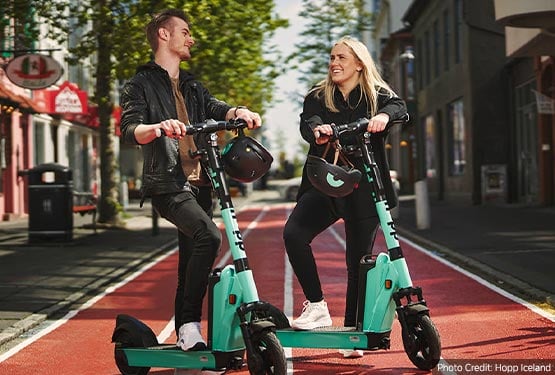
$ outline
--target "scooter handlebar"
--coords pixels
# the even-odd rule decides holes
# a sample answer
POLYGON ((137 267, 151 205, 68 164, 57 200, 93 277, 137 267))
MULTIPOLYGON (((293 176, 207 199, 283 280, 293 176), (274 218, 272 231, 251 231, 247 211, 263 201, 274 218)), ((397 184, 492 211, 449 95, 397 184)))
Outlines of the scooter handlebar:
MULTIPOLYGON (((369 121, 369 119, 365 118, 361 118, 351 123, 336 125, 331 125, 334 132, 332 139, 338 139, 340 135, 347 133, 361 134, 366 132, 369 121)), ((406 114, 398 119, 390 121, 388 125, 391 126, 397 124, 403 124, 409 121, 409 116, 410 115, 406 114)))
MULTIPOLYGON (((186 125, 186 134, 189 135, 200 133, 212 133, 223 130, 236 130, 246 128, 247 124, 244 120, 240 119, 236 119, 228 121, 218 121, 211 119, 206 120, 206 121, 198 123, 186 125)), ((160 128, 162 136, 166 136, 166 132, 160 128)))

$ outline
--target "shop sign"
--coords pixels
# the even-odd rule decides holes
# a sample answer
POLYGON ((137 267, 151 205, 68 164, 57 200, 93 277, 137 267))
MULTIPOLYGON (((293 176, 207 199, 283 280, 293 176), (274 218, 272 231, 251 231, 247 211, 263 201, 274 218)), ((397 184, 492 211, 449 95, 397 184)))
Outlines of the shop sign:
POLYGON ((28 54, 17 57, 10 61, 5 69, 7 77, 16 85, 32 90, 45 88, 54 84, 63 74, 63 68, 58 62, 49 56, 38 54, 28 54))
POLYGON ((39 90, 35 92, 34 99, 38 102, 45 113, 72 114, 83 114, 88 113, 88 96, 86 92, 79 89, 77 85, 66 80, 57 90, 39 90))

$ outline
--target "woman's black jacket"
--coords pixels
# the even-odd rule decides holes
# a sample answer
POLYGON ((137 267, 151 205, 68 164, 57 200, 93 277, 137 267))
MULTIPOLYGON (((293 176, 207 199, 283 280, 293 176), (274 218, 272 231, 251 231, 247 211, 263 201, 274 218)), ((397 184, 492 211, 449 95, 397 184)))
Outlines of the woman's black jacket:
MULTIPOLYGON (((305 99, 300 122, 300 131, 302 136, 310 145, 308 154, 321 157, 325 149, 325 145, 316 145, 313 129, 320 124, 343 124, 353 122, 363 118, 369 118, 369 107, 365 100, 360 100, 361 96, 360 86, 357 86, 350 94, 348 100, 344 100, 342 95, 336 88, 335 103, 340 112, 331 112, 326 108, 323 96, 318 97, 314 91, 310 92, 305 99)), ((357 169, 361 170, 363 174, 358 188, 346 197, 337 199, 344 200, 341 204, 344 208, 347 219, 351 218, 358 219, 377 215, 372 197, 370 185, 364 172, 363 159, 360 155, 346 155, 357 169)), ((397 198, 389 174, 389 167, 385 150, 385 141, 390 129, 389 125, 384 132, 371 134, 371 143, 374 154, 382 179, 388 204, 391 209, 397 205, 397 198)), ((400 119, 407 114, 405 102, 398 97, 380 90, 378 97, 378 108, 377 113, 385 113, 389 115, 391 121, 400 119)), ((303 175, 298 197, 309 189, 314 188, 308 179, 305 164, 303 171, 303 175)), ((356 138, 352 137, 341 137, 340 142, 343 147, 357 144, 356 138)), ((334 153, 331 149, 326 156, 327 162, 333 162, 334 153)))

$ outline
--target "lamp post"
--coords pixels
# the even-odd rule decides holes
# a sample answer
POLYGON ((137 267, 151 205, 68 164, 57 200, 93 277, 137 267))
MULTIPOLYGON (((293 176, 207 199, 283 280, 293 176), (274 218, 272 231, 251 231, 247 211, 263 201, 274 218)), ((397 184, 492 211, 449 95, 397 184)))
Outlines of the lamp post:
POLYGON ((414 66, 415 56, 412 46, 406 46, 403 53, 400 55, 400 59, 404 62, 403 67, 403 88, 408 109, 413 121, 416 121, 416 149, 413 153, 413 158, 416 162, 416 180, 414 183, 415 200, 416 218, 416 225, 418 229, 428 229, 430 226, 430 208, 424 161, 422 157, 424 153, 422 129, 418 125, 416 115, 414 77, 414 66))

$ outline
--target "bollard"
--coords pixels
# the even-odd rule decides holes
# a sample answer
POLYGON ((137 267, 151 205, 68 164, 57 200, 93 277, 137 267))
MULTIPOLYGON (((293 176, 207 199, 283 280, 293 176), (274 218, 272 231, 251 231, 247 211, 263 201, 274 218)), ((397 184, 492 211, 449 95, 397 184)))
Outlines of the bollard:
POLYGON ((430 210, 428 193, 427 184, 426 180, 415 181, 415 199, 416 219, 416 223, 417 229, 430 229, 430 210))
POLYGON ((153 208, 151 209, 152 215, 152 236, 156 236, 159 235, 158 212, 157 214, 157 211, 153 208))
POLYGON ((129 208, 129 199, 128 184, 125 180, 120 183, 120 197, 122 206, 125 211, 129 208))

